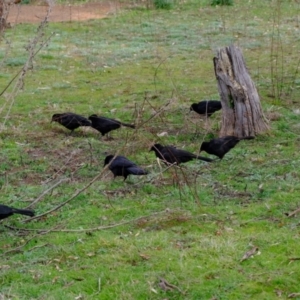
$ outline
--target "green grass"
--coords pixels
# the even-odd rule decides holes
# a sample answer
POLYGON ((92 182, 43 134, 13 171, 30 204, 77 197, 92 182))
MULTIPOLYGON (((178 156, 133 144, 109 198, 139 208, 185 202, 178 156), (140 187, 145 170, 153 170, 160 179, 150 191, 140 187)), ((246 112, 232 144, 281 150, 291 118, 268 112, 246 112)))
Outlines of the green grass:
MULTIPOLYGON (((274 299, 299 292, 300 274, 298 260, 290 260, 299 257, 299 217, 288 218, 285 214, 300 207, 299 159, 299 98, 300 94, 297 65, 299 60, 298 29, 299 4, 292 1, 281 2, 279 21, 274 21, 275 0, 268 4, 235 0, 233 6, 211 7, 209 1, 189 0, 182 3, 176 2, 171 10, 146 9, 143 5, 122 8, 116 16, 100 20, 54 24, 50 23, 45 30, 45 38, 54 32, 52 38, 34 59, 33 68, 27 74, 22 88, 15 98, 10 110, 9 96, 13 91, 14 83, 0 99, 1 114, 0 141, 0 173, 1 203, 24 208, 48 190, 34 207, 38 215, 48 212, 70 198, 81 189, 85 190, 59 209, 31 222, 23 222, 25 218, 17 215, 2 222, 0 249, 1 296, 5 299, 274 299), (232 41, 241 47, 250 73, 259 91, 264 112, 270 120, 270 131, 252 141, 242 141, 221 160, 209 165, 201 162, 190 162, 179 168, 170 168, 162 173, 149 146, 154 142, 169 144, 197 153, 202 141, 219 135, 221 112, 215 113, 208 125, 193 113, 188 114, 191 102, 219 98, 212 60, 218 48, 226 46, 232 41), (98 133, 89 128, 78 129, 71 137, 65 128, 50 122, 52 114, 71 110, 86 116, 96 113, 128 122, 147 122, 135 131, 125 128, 112 132, 113 140, 101 139, 98 133), (121 177, 113 180, 110 171, 105 172, 90 186, 86 186, 103 171, 103 161, 106 153, 118 151, 149 170, 150 174, 144 177, 131 177, 124 183, 121 177), (259 248, 258 254, 242 263, 240 258, 255 245, 259 248), (180 289, 164 291, 157 283, 163 278, 180 289), (280 37, 271 29, 279 25, 280 37), (276 56, 271 59, 272 46, 276 56), (5 224, 19 229, 8 229, 5 224), (7 114, 8 118, 4 126, 3 121, 7 114)), ((6 45, 2 43, 0 84, 3 89, 20 70, 28 55, 24 47, 36 34, 36 25, 21 24, 5 32, 6 45)))

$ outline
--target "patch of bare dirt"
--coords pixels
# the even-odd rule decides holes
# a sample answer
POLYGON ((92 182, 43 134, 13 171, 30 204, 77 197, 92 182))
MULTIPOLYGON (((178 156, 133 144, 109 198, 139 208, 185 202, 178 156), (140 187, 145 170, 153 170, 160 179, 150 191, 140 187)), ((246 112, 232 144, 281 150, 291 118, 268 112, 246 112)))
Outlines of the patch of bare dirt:
MULTIPOLYGON (((49 22, 65 22, 80 21, 84 21, 92 19, 97 19, 104 18, 108 16, 117 12, 120 6, 117 2, 111 1, 99 3, 89 3, 81 5, 54 5, 49 18, 49 22)), ((10 5, 9 12, 7 21, 12 25, 23 23, 39 23, 44 20, 48 10, 48 5, 22 5, 10 5)))

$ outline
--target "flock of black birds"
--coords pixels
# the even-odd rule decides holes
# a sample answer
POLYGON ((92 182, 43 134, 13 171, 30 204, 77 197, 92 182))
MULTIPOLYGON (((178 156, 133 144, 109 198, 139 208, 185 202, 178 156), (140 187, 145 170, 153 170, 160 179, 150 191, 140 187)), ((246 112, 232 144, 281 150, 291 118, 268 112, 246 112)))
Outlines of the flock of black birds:
MULTIPOLYGON (((89 126, 100 132, 103 136, 109 133, 110 131, 115 130, 123 126, 135 129, 135 125, 124 123, 114 119, 100 116, 94 114, 86 118, 75 113, 67 112, 68 113, 54 114, 52 117, 52 121, 57 122, 71 131, 71 133, 77 128, 81 126, 89 126)), ((196 159, 208 162, 212 162, 212 159, 194 154, 185 150, 179 149, 173 146, 164 146, 160 144, 154 144, 149 151, 154 151, 156 157, 162 160, 166 165, 173 164, 177 165, 196 159)), ((148 172, 139 167, 133 162, 122 156, 108 155, 104 161, 104 166, 108 165, 114 176, 123 176, 125 181, 129 174, 130 175, 146 175, 148 172)), ((241 139, 251 139, 254 137, 239 138, 232 136, 227 136, 225 137, 212 139, 211 141, 203 142, 200 148, 200 152, 204 151, 210 154, 217 156, 222 159, 226 153, 236 145, 241 139)), ((199 114, 204 116, 209 117, 214 113, 222 109, 221 102, 216 100, 205 100, 198 103, 193 103, 190 107, 190 111, 194 111, 199 114)))
MULTIPOLYGON (((72 132, 76 129, 82 126, 89 126, 100 132, 102 136, 104 136, 113 130, 115 130, 123 126, 135 129, 135 125, 121 122, 117 120, 105 117, 99 116, 95 114, 91 115, 88 119, 80 115, 70 112, 55 114, 53 114, 51 122, 57 122, 72 132)), ((195 159, 201 160, 207 162, 212 162, 212 159, 194 154, 188 151, 179 149, 173 146, 165 146, 157 143, 151 147, 150 151, 154 151, 155 155, 167 165, 179 165, 195 159)), ((120 176, 124 177, 124 182, 129 175, 146 175, 149 173, 136 164, 123 156, 117 156, 110 154, 104 158, 104 166, 108 165, 108 167, 115 177, 120 176)), ((236 146, 239 141, 249 139, 255 139, 252 136, 241 138, 233 136, 226 136, 224 137, 211 139, 210 141, 204 141, 200 147, 200 152, 204 151, 221 159, 233 148, 236 146)), ((215 112, 222 109, 221 102, 216 100, 205 100, 198 103, 193 103, 190 108, 190 111, 194 111, 199 114, 204 116, 209 117, 215 112)), ((13 208, 4 205, 0 205, 0 220, 8 217, 14 214, 21 214, 30 216, 34 216, 34 211, 30 210, 13 208)))
POLYGON ((53 114, 51 122, 56 122, 60 124, 71 131, 71 133, 76 129, 82 126, 87 126, 91 127, 100 132, 102 136, 103 136, 110 132, 110 131, 118 129, 122 126, 129 127, 135 129, 135 125, 123 123, 117 120, 101 116, 97 116, 96 114, 91 115, 88 119, 80 115, 69 112, 58 114, 53 114))

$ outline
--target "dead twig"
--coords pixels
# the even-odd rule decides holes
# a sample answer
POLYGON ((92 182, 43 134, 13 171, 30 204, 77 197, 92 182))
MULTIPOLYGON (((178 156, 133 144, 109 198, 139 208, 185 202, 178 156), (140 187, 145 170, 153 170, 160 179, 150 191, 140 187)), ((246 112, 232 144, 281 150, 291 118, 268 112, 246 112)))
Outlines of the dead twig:
POLYGON ((158 173, 154 175, 156 176, 150 178, 149 180, 142 180, 134 184, 134 186, 136 186, 140 184, 140 182, 143 182, 144 184, 146 183, 150 183, 154 181, 157 177, 161 175, 169 169, 173 167, 176 167, 174 168, 178 167, 175 163, 173 164, 168 164, 168 166, 164 169, 160 169, 162 170, 158 173))
POLYGON ((292 293, 288 295, 288 298, 295 298, 299 296, 300 296, 300 293, 292 293))
POLYGON ((8 119, 10 112, 15 101, 15 98, 19 91, 19 90, 23 88, 24 83, 24 79, 28 71, 33 68, 33 59, 42 48, 47 44, 50 39, 55 33, 53 32, 46 40, 42 41, 41 40, 44 35, 44 29, 49 19, 53 4, 51 1, 48 1, 49 6, 45 17, 38 28, 36 36, 32 39, 27 47, 28 52, 29 52, 27 60, 22 68, 16 75, 7 85, 4 89, 0 94, 0 98, 4 93, 14 81, 17 77, 18 79, 11 92, 7 99, 6 104, 1 107, 1 111, 3 111, 7 103, 9 103, 9 105, 3 121, 2 126, 4 127, 8 119), (36 51, 36 48, 39 43, 39 47, 36 51))
POLYGON ((291 217, 295 215, 300 212, 300 208, 299 208, 295 210, 294 211, 289 213, 285 213, 285 214, 287 217, 291 217))
POLYGON ((59 185, 64 182, 70 181, 70 179, 68 178, 63 178, 61 179, 53 185, 46 190, 36 199, 28 206, 26 207, 27 209, 32 207, 33 206, 37 203, 41 201, 44 196, 59 185))
POLYGON ((66 162, 52 175, 50 179, 45 182, 44 183, 46 184, 54 179, 56 175, 63 171, 63 170, 67 165, 68 167, 68 165, 73 158, 74 154, 73 156, 73 153, 71 153, 66 162))
MULTIPOLYGON (((45 232, 39 233, 33 236, 24 243, 21 245, 13 249, 7 251, 0 255, 0 257, 3 256, 4 256, 10 253, 21 252, 21 249, 27 245, 30 241, 36 238, 41 235, 47 234, 47 233, 51 232, 51 228, 50 230, 46 230, 45 232)), ((7 227, 11 229, 11 227, 6 225, 4 226, 7 227)), ((21 229, 16 229, 19 230, 21 229)))
POLYGON ((93 228, 81 229, 75 230, 77 229, 34 229, 20 228, 7 225, 3 225, 7 228, 14 230, 20 230, 30 232, 30 231, 47 232, 45 233, 52 232, 74 232, 78 233, 83 232, 88 232, 104 230, 113 228, 131 223, 134 223, 139 221, 140 220, 153 217, 160 214, 173 212, 169 209, 167 209, 162 211, 151 214, 146 216, 142 216, 134 219, 128 220, 122 222, 104 226, 98 226, 93 228))
POLYGON ((90 141, 88 141, 90 156, 90 165, 92 168, 93 162, 93 150, 92 152, 93 148, 92 145, 90 141))
POLYGON ((288 265, 295 261, 300 260, 300 257, 295 257, 293 258, 289 258, 289 262, 288 265))
MULTIPOLYGON (((151 120, 156 117, 160 115, 164 110, 171 102, 171 100, 169 101, 160 107, 159 110, 156 111, 155 114, 150 117, 139 125, 139 129, 140 128, 143 126, 151 120)), ((150 106, 154 109, 150 104, 148 100, 146 100, 150 106)))
POLYGON ((101 277, 99 277, 98 280, 98 289, 97 293, 100 293, 101 291, 101 277))
POLYGON ((253 248, 246 252, 240 261, 241 262, 242 262, 248 259, 254 255, 258 250, 259 248, 256 246, 253 247, 253 248))
POLYGON ((32 251, 36 249, 38 249, 44 247, 49 246, 49 243, 46 243, 44 244, 32 247, 31 249, 27 250, 27 252, 32 251))
POLYGON ((171 291, 175 289, 181 293, 181 294, 185 294, 180 288, 175 285, 171 284, 168 282, 163 278, 159 278, 159 282, 158 285, 160 286, 162 290, 167 291, 171 291))
POLYGON ((92 184, 100 178, 102 177, 102 176, 108 168, 110 166, 108 165, 106 166, 105 166, 103 170, 96 176, 85 186, 82 188, 78 190, 68 199, 62 203, 50 210, 44 213, 33 217, 25 220, 22 222, 26 223, 35 219, 38 219, 59 209, 74 199, 84 191, 89 188, 92 184))

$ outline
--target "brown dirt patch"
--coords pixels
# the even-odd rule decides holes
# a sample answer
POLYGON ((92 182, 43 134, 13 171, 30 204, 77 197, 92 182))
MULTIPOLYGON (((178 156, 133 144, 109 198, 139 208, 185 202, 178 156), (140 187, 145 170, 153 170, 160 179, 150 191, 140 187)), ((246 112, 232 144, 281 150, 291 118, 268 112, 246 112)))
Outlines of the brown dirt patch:
MULTIPOLYGON (((92 19, 97 19, 104 18, 108 16, 117 12, 119 8, 119 3, 112 1, 102 3, 89 3, 81 5, 54 5, 49 18, 49 22, 63 22, 80 21, 84 21, 92 19)), ((23 23, 39 23, 44 20, 48 10, 48 5, 11 5, 10 7, 7 21, 12 25, 23 23)))

